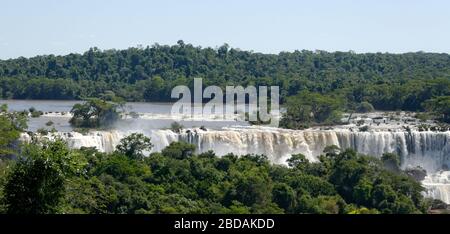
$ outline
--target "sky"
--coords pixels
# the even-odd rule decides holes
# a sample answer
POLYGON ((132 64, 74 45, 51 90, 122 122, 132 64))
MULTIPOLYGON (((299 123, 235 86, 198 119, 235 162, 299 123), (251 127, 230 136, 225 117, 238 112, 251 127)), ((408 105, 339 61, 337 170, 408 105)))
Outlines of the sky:
POLYGON ((117 1, 112 0, 0 0, 0 59, 16 58, 22 56, 27 57, 50 54, 62 55, 70 53, 81 53, 92 47, 103 49, 123 49, 139 45, 174 44, 180 39, 195 46, 210 47, 217 47, 227 43, 232 47, 256 52, 271 53, 299 50, 354 51, 358 53, 373 52, 385 52, 398 53, 422 51, 429 52, 450 53, 450 1, 444 0, 319 0, 310 1, 278 0, 269 1, 263 0, 163 0, 158 1, 130 0, 117 1))

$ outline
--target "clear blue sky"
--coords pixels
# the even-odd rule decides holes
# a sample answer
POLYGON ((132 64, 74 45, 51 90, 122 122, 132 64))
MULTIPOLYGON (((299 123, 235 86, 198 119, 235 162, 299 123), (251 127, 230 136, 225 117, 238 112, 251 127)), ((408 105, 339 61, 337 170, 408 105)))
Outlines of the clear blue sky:
POLYGON ((414 51, 441 52, 450 53, 450 1, 442 0, 318 0, 311 1, 213 0, 146 1, 134 0, 113 1, 109 0, 0 0, 0 59, 23 56, 27 57, 43 54, 65 54, 73 52, 82 52, 94 46, 104 49, 116 48, 121 49, 137 45, 174 44, 180 39, 195 45, 216 47, 226 43, 233 47, 259 52, 274 53, 299 49, 337 51, 376 52, 389 52, 398 53, 414 51))

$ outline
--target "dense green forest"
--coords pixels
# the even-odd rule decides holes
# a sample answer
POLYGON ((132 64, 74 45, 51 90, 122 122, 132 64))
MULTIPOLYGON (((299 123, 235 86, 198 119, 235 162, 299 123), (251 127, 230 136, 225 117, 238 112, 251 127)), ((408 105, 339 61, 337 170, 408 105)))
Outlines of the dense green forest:
POLYGON ((396 110, 400 109, 415 111, 424 109, 423 103, 432 98, 450 95, 450 55, 420 52, 401 54, 375 53, 359 54, 351 52, 299 51, 274 54, 265 54, 231 48, 226 44, 217 48, 201 48, 179 41, 176 45, 170 46, 155 45, 150 47, 131 48, 124 50, 101 50, 93 48, 82 54, 71 54, 63 56, 39 56, 31 58, 20 58, 0 61, 0 97, 8 99, 78 99, 97 96, 110 90, 127 101, 175 101, 170 99, 170 90, 177 85, 192 85, 194 77, 202 77, 205 85, 217 85, 223 87, 227 85, 279 85, 283 103, 289 97, 306 90, 342 100, 344 107, 349 108, 362 102, 367 102, 381 110, 396 110))
POLYGON ((19 134, 27 126, 23 115, 19 113, 8 113, 3 105, 0 118, 0 213, 40 214, 45 213, 90 213, 94 214, 113 213, 287 213, 351 214, 368 213, 426 213, 429 208, 441 204, 438 200, 424 199, 422 195, 423 187, 408 172, 400 170, 398 155, 386 154, 380 159, 359 154, 352 150, 340 149, 335 146, 326 147, 318 162, 310 162, 301 154, 292 155, 287 166, 271 164, 264 155, 227 155, 219 158, 212 152, 196 154, 194 145, 181 142, 172 143, 160 152, 144 157, 144 153, 152 148, 151 139, 136 133, 124 138, 113 153, 102 153, 92 148, 84 148, 77 150, 70 150, 64 141, 57 139, 51 142, 34 140, 29 144, 18 145, 19 134))

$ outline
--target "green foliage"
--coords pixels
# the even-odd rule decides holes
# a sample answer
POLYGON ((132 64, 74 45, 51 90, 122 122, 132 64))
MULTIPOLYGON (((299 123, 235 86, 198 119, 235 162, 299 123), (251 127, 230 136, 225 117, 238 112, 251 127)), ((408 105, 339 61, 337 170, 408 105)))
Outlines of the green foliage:
POLYGON ((268 178, 267 172, 262 170, 258 168, 253 169, 255 170, 245 171, 237 175, 239 176, 236 179, 235 193, 232 192, 231 196, 242 203, 247 206, 254 206, 254 204, 269 204, 271 197, 272 184, 269 177, 268 178))
POLYGON ((432 119, 432 116, 428 113, 423 112, 419 113, 416 113, 414 117, 418 119, 422 122, 426 122, 428 120, 432 119))
POLYGON ((11 160, 0 159, 0 214, 5 214, 7 210, 7 206, 5 202, 4 195, 4 187, 6 183, 7 179, 7 176, 10 171, 12 164, 13 166, 13 161, 11 160))
POLYGON ((422 187, 400 170, 394 173, 384 169, 383 164, 380 160, 360 155, 351 150, 337 151, 335 147, 328 147, 327 154, 320 157, 320 162, 311 163, 302 155, 296 155, 290 160, 291 166, 272 165, 265 156, 253 155, 244 155, 239 157, 231 154, 219 158, 212 152, 193 154, 194 146, 175 141, 160 153, 154 153, 144 158, 126 156, 127 151, 118 150, 112 154, 101 153, 91 147, 69 151, 63 142, 59 141, 54 143, 45 143, 42 147, 28 146, 23 150, 23 154, 5 178, 4 189, 4 201, 3 210, 12 213, 88 213, 95 214, 118 213, 221 213, 225 214, 276 213, 358 214, 375 213, 415 213, 424 212, 431 204, 426 203, 421 195, 422 187))
POLYGON ((450 95, 450 59, 448 54, 422 53, 391 54, 387 53, 374 53, 356 54, 352 52, 298 51, 275 54, 264 54, 240 50, 225 45, 216 49, 196 47, 184 42, 171 46, 159 45, 143 48, 131 48, 124 50, 106 50, 102 51, 97 48, 92 48, 84 53, 59 56, 52 55, 13 59, 0 61, 0 98, 29 99, 82 99, 86 97, 100 97, 106 92, 111 91, 129 101, 171 101, 171 89, 180 84, 192 86, 193 77, 204 77, 204 85, 217 85, 222 88, 228 85, 279 85, 281 102, 303 90, 326 95, 340 96, 346 107, 367 101, 379 110, 395 110, 400 109, 413 111, 422 110, 422 103, 428 99, 450 95))
POLYGON ((369 209, 365 207, 358 207, 360 208, 351 205, 347 207, 346 208, 346 214, 380 214, 378 213, 380 212, 375 209, 369 209))
POLYGON ((391 153, 386 153, 382 155, 381 159, 386 169, 391 171, 396 172, 400 171, 400 158, 398 155, 391 153))
POLYGON ((272 195, 274 203, 278 204, 281 209, 282 207, 285 211, 289 212, 293 210, 296 206, 296 196, 295 192, 292 187, 284 183, 276 183, 272 191, 272 195))
MULTIPOLYGON (((424 210, 422 204, 422 195, 420 194, 423 189, 420 184, 413 179, 409 178, 407 174, 397 168, 395 171, 384 168, 383 163, 376 159, 359 155, 351 150, 346 150, 339 154, 335 159, 329 179, 335 186, 337 191, 347 203, 353 203, 371 209, 375 209, 383 213, 416 213, 424 210)), ((395 155, 389 154, 384 154, 383 159, 384 163, 397 163, 395 155)))
POLYGON ((194 146, 185 143, 175 142, 160 153, 153 153, 143 161, 130 158, 118 153, 111 155, 100 153, 88 153, 92 159, 87 181, 80 181, 74 184, 75 188, 66 209, 76 213, 261 213, 315 213, 326 214, 349 213, 414 213, 423 211, 421 192, 423 188, 400 171, 394 174, 383 168, 382 162, 374 158, 359 155, 350 149, 339 153, 335 147, 328 147, 327 155, 321 156, 321 162, 310 163, 301 155, 295 155, 290 168, 270 164, 265 157, 250 155, 238 157, 231 154, 218 158, 211 152, 197 155, 193 154, 194 146), (319 171, 326 170, 317 174, 318 165, 324 166, 319 171), (87 191, 77 199, 76 194, 87 191), (187 149, 190 153, 183 156, 187 149))
POLYGON ((356 111, 360 113, 374 112, 373 111, 375 110, 373 106, 373 105, 368 102, 362 102, 356 107, 356 111))
POLYGON ((306 158, 306 156, 302 154, 293 154, 295 155, 291 155, 291 156, 287 161, 288 165, 291 167, 293 167, 301 169, 305 169, 309 162, 308 161, 306 158))
POLYGON ((145 136, 141 133, 132 133, 132 134, 122 139, 121 139, 119 144, 116 148, 119 153, 123 154, 132 159, 143 160, 144 156, 144 151, 150 151, 153 146, 151 142, 151 139, 145 136))
POLYGON ((111 97, 107 99, 89 98, 85 102, 81 104, 79 103, 75 104, 70 112, 74 115, 70 120, 71 125, 75 127, 88 128, 110 127, 118 120, 120 119, 120 113, 118 109, 122 106, 123 102, 116 102, 116 100, 108 101, 111 97))
POLYGON ((437 115, 439 119, 443 121, 443 122, 450 123, 450 96, 440 96, 442 97, 437 97, 426 101, 424 104, 425 108, 429 111, 437 115))
POLYGON ((193 153, 195 149, 194 145, 183 142, 174 142, 164 149, 163 148, 162 154, 168 157, 176 159, 184 159, 190 157, 193 153))
POLYGON ((229 208, 224 208, 221 213, 228 214, 251 214, 249 207, 244 206, 243 204, 237 201, 233 201, 229 208))
POLYGON ((21 132, 27 128, 27 117, 24 113, 14 112, 7 112, 7 106, 8 105, 4 104, 0 106, 0 160, 4 156, 8 156, 13 154, 15 152, 18 138, 19 138, 21 132))
POLYGON ((65 178, 80 173, 84 165, 79 155, 70 152, 65 143, 60 140, 53 142, 46 142, 42 147, 34 145, 28 145, 23 149, 20 157, 7 178, 7 181, 4 187, 4 198, 7 205, 7 213, 26 214, 33 214, 56 213, 61 200, 64 195, 64 188, 65 178))
POLYGON ((34 107, 30 107, 32 108, 29 108, 29 111, 32 118, 37 118, 41 116, 42 114, 43 116, 43 112, 41 111, 36 110, 34 107))
POLYGON ((134 160, 124 155, 120 154, 113 154, 108 156, 97 164, 99 165, 94 169, 93 174, 99 176, 105 173, 111 175, 120 180, 125 180, 130 177, 137 176, 144 176, 149 175, 150 172, 148 168, 144 167, 144 165, 139 161, 134 160))
POLYGON ((357 129, 361 132, 366 132, 370 130, 370 127, 367 125, 365 125, 360 127, 357 129))
POLYGON ((304 213, 325 214, 340 214, 343 209, 345 202, 338 196, 324 196, 312 197, 309 195, 304 195, 298 198, 298 205, 298 209, 297 207, 299 213, 304 213))
POLYGON ((172 124, 171 122, 171 126, 170 128, 173 132, 177 133, 181 133, 181 132, 184 127, 184 126, 177 122, 173 122, 172 124))
POLYGON ((324 156, 331 157, 336 157, 341 151, 341 150, 338 146, 334 145, 329 145, 324 148, 323 153, 326 155, 324 156))
POLYGON ((36 130, 37 133, 42 135, 46 135, 50 132, 45 128, 40 128, 36 130))
POLYGON ((342 106, 338 99, 329 96, 325 96, 317 93, 312 93, 304 90, 297 95, 287 99, 286 107, 287 111, 280 122, 281 127, 296 129, 301 129, 307 127, 312 124, 329 124, 338 123, 340 120, 340 115, 339 110, 342 106))

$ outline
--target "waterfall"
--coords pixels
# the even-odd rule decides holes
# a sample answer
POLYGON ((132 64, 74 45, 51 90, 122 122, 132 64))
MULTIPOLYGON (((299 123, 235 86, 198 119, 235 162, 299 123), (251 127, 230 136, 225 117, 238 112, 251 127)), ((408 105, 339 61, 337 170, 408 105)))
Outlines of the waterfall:
MULTIPOLYGON (((92 131, 84 134, 76 132, 60 132, 50 133, 44 136, 38 136, 39 138, 52 140, 58 137, 66 141, 69 147, 74 149, 78 149, 84 147, 94 147, 101 152, 107 152, 109 153, 115 150, 116 146, 120 143, 120 140, 130 134, 139 131, 124 131, 112 130, 110 131, 92 131)), ((179 135, 169 130, 155 130, 157 131, 144 132, 140 132, 151 138, 151 141, 153 145, 152 152, 158 152, 168 146, 171 142, 178 141, 179 135)), ((25 142, 31 142, 31 136, 27 133, 22 133, 20 139, 25 142)))
POLYGON ((399 131, 391 132, 387 131, 379 132, 359 132, 337 131, 339 142, 339 147, 344 148, 351 148, 361 153, 374 156, 380 156, 384 153, 395 153, 400 155, 401 161, 403 167, 410 166, 420 166, 429 171, 435 171, 440 169, 444 166, 449 166, 450 160, 450 132, 436 132, 428 131, 424 132, 414 131, 410 132, 406 131, 399 131))
MULTIPOLYGON (((450 172, 439 172, 443 167, 448 168, 450 164, 450 131, 444 132, 422 131, 380 131, 360 132, 347 129, 323 130, 312 129, 304 130, 290 130, 274 128, 252 127, 237 127, 218 130, 188 129, 178 134, 170 130, 128 131, 113 130, 109 131, 94 131, 84 134, 75 132, 65 133, 61 132, 53 133, 42 137, 51 139, 55 137, 60 137, 68 142, 69 147, 73 148, 88 147, 94 147, 103 152, 112 152, 123 137, 135 132, 140 132, 149 137, 153 145, 152 152, 159 152, 172 142, 181 140, 196 145, 198 153, 212 150, 219 156, 231 153, 238 155, 249 154, 265 154, 271 162, 282 164, 293 154, 302 153, 311 161, 317 161, 317 156, 321 154, 326 146, 335 145, 342 149, 351 148, 363 154, 379 157, 384 153, 395 153, 400 155, 402 168, 420 166, 428 171, 428 175, 423 182, 424 187, 428 189, 426 195, 450 203, 450 172)), ((29 141, 31 137, 24 133, 21 138, 24 141, 29 141)))
POLYGON ((183 140, 196 145, 199 152, 205 152, 209 150, 214 150, 217 155, 224 155, 228 153, 233 153, 238 155, 249 154, 262 154, 267 155, 272 162, 277 163, 282 163, 293 154, 302 153, 311 161, 317 161, 317 156, 321 154, 325 146, 330 145, 339 145, 339 140, 337 136, 334 132, 300 131, 285 131, 277 129, 252 129, 246 128, 242 129, 238 129, 210 130, 206 131, 198 130, 190 131, 181 135, 181 140, 183 140))
POLYGON ((439 171, 439 172, 429 175, 422 181, 422 185, 428 190, 425 193, 426 196, 431 197, 437 199, 439 199, 448 204, 450 204, 450 171, 439 171))
MULTIPOLYGON (((172 142, 180 140, 196 145, 198 153, 214 150, 219 157, 231 152, 238 155, 249 154, 266 154, 273 163, 283 163, 292 154, 302 153, 311 161, 317 161, 317 156, 321 154, 326 146, 335 145, 342 149, 351 148, 363 154, 379 157, 384 153, 395 153, 401 156, 402 166, 420 166, 429 171, 438 171, 444 166, 450 167, 450 132, 389 131, 369 132, 355 132, 347 129, 327 130, 290 130, 274 128, 248 127, 238 127, 219 130, 188 129, 179 134, 169 130, 160 130, 138 131, 151 138, 154 152, 160 151, 172 142)), ((94 147, 103 152, 112 152, 121 139, 135 131, 125 131, 113 130, 111 131, 92 131, 86 134, 75 132, 60 132, 52 133, 43 137, 48 138, 60 137, 66 141, 71 148, 94 147)), ((27 142, 29 138, 25 132, 21 138, 27 142)))
POLYGON ((384 153, 395 153, 401 156, 402 167, 413 166, 420 166, 430 171, 440 170, 444 166, 449 166, 450 160, 450 132, 414 132, 400 131, 392 132, 388 131, 376 132, 354 132, 345 129, 335 130, 304 130, 300 131, 264 128, 227 128, 229 129, 204 131, 198 129, 181 134, 180 139, 196 145, 199 152, 214 150, 219 156, 227 153, 244 154, 266 154, 273 163, 283 163, 291 154, 302 153, 311 161, 317 161, 317 156, 321 154, 326 146, 335 145, 342 149, 351 148, 363 154, 379 157, 384 153))

